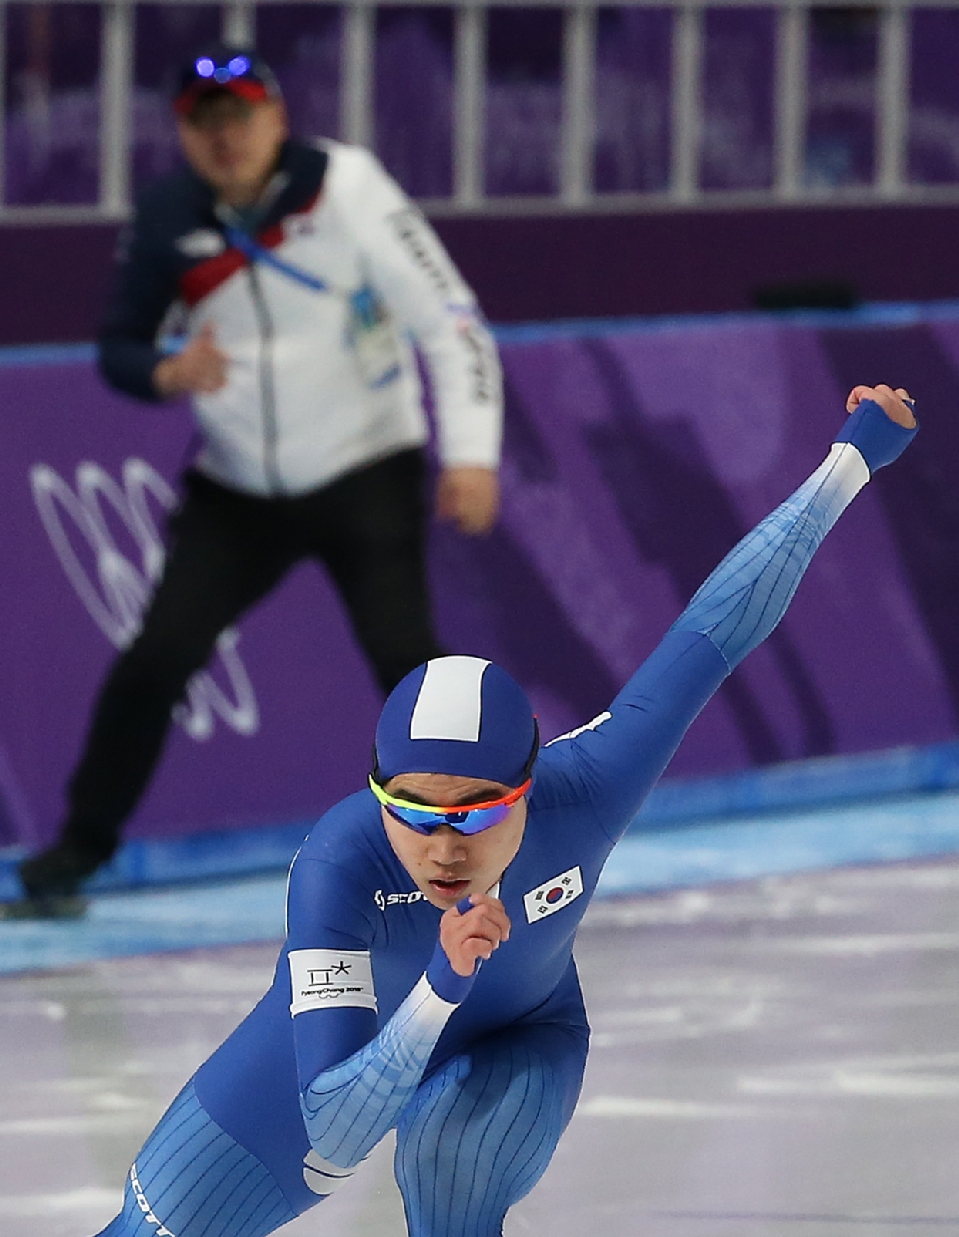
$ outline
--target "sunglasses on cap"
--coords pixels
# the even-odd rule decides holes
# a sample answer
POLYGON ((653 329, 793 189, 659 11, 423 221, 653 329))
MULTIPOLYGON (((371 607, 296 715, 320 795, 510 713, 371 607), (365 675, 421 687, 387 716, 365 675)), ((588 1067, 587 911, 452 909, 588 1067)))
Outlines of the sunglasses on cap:
POLYGON ((533 780, 529 775, 523 784, 500 798, 476 804, 446 807, 418 804, 390 795, 369 775, 369 786, 378 801, 393 818, 420 834, 428 836, 442 825, 450 825, 465 836, 477 834, 505 820, 515 803, 527 793, 533 780))
POLYGON ((260 102, 279 96, 279 88, 270 70, 256 56, 240 51, 226 51, 221 54, 201 54, 181 72, 174 101, 174 109, 179 115, 187 116, 199 98, 208 92, 220 89, 228 91, 252 103, 260 102))

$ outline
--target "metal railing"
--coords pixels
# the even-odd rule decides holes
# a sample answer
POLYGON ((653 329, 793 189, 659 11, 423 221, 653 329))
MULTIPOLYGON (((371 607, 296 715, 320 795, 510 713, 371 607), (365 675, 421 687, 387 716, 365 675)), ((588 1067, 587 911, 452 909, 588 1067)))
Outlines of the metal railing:
MULTIPOLYGON (((428 200, 423 203, 434 214, 669 210, 797 203, 959 201, 959 184, 927 185, 909 183, 906 175, 909 118, 912 4, 907 0, 888 0, 878 8, 867 0, 818 0, 815 7, 860 8, 879 14, 875 95, 874 176, 871 184, 824 189, 805 184, 811 4, 799 0, 704 0, 630 0, 629 6, 608 0, 571 0, 563 7, 562 86, 558 192, 548 196, 489 197, 484 190, 486 51, 487 14, 492 6, 558 8, 554 0, 443 0, 414 0, 453 9, 452 195, 428 200), (597 24, 599 8, 672 8, 669 177, 666 189, 648 193, 596 192, 593 182, 597 24), (703 75, 706 9, 774 8, 776 21, 771 185, 763 189, 703 189, 701 182, 701 148, 703 128, 703 75)), ((131 191, 131 141, 135 0, 108 0, 101 4, 99 203, 89 206, 0 206, 0 221, 121 219, 129 212, 131 191)), ((411 0, 355 0, 343 6, 340 79, 341 138, 368 146, 372 144, 376 10, 411 0)), ((255 5, 241 1, 222 5, 222 32, 230 42, 252 42, 255 24, 255 5)), ((958 0, 923 0, 922 8, 959 8, 958 0)), ((5 69, 4 22, 0 20, 0 76, 5 69)), ((2 170, 4 125, 0 123, 0 166, 2 170)), ((6 92, 0 79, 0 110, 6 92)), ((319 4, 335 4, 338 0, 309 0, 319 4)), ((166 0, 187 5, 195 0, 166 0)))

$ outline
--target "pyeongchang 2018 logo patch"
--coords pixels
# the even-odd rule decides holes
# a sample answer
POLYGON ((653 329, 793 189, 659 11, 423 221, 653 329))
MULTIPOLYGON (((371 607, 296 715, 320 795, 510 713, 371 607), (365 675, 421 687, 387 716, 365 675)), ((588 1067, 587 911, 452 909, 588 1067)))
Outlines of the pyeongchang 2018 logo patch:
POLYGON ((534 923, 555 913, 580 896, 584 891, 581 869, 578 865, 539 885, 525 895, 523 901, 528 923, 534 923))
POLYGON ((291 978, 292 999, 290 1009, 293 1016, 315 1008, 347 1007, 367 1008, 376 1011, 377 1007, 370 955, 367 951, 308 949, 291 951, 288 956, 291 978))

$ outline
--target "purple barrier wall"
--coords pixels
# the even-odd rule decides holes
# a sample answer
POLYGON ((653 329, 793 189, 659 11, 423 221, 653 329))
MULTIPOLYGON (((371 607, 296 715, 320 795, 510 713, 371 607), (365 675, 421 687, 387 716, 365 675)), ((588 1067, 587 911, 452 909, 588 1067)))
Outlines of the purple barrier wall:
MULTIPOLYGON (((851 315, 827 326, 735 319, 620 332, 510 333, 503 343, 509 398, 503 520, 491 538, 476 542, 436 529, 433 562, 439 624, 448 648, 488 656, 505 664, 531 691, 546 738, 592 717, 651 648, 702 578, 742 534, 817 466, 840 420, 844 392, 859 378, 911 384, 924 411, 924 429, 912 451, 860 497, 816 558, 784 623, 703 712, 671 766, 677 775, 716 773, 803 755, 860 751, 951 738, 959 707, 959 502, 952 461, 959 459, 959 314, 951 319, 885 326, 851 315)), ((7 535, 0 542, 3 691, 0 695, 0 840, 37 844, 53 830, 95 688, 117 645, 130 636, 140 602, 159 563, 161 515, 192 439, 186 409, 144 409, 103 389, 89 361, 0 365, 0 469, 7 535)), ((378 699, 336 600, 318 569, 303 566, 222 645, 211 671, 196 682, 154 786, 133 822, 133 836, 159 836, 307 819, 363 781, 378 699)))
MULTIPOLYGON (((435 220, 436 228, 493 322, 543 321, 568 318, 714 312, 750 309, 757 289, 780 284, 845 283, 865 302, 959 298, 959 212, 953 207, 900 207, 689 211, 641 215, 591 215, 538 218, 461 217, 435 220)), ((115 227, 104 225, 0 227, 0 267, 5 295, 0 300, 0 344, 89 340, 96 334, 110 281, 115 227)))

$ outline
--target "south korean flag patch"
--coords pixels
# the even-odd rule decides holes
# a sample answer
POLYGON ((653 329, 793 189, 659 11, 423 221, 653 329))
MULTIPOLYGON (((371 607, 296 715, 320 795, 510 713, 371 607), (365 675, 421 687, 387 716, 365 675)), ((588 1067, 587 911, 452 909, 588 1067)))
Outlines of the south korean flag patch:
POLYGON ((578 865, 537 886, 526 894, 523 900, 527 921, 532 924, 553 914, 581 895, 584 891, 582 872, 578 865))

